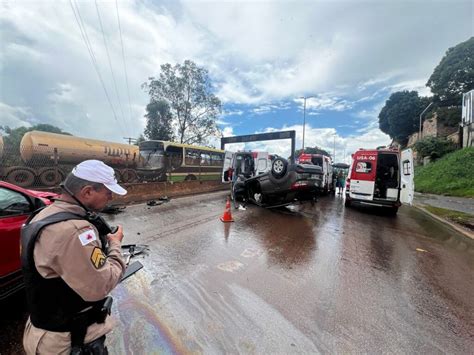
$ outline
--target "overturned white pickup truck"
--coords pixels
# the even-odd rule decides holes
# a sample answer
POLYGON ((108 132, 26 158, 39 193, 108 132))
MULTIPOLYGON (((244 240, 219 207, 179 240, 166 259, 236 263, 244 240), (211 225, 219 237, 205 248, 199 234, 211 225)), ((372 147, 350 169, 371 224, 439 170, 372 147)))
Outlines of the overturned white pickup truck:
POLYGON ((251 202, 264 207, 275 207, 288 205, 296 201, 314 200, 322 188, 322 177, 323 173, 321 167, 315 165, 297 164, 292 164, 280 156, 268 154, 268 152, 232 152, 226 151, 222 175, 222 182, 231 183, 231 194, 234 201, 251 202))

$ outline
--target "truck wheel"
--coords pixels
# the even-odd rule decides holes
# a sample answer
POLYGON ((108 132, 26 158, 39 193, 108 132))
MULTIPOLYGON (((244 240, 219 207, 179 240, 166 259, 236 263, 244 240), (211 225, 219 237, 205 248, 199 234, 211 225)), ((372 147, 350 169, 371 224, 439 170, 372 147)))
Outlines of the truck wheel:
POLYGON ((288 164, 286 160, 280 157, 277 157, 273 162, 271 171, 273 176, 277 178, 284 176, 287 170, 287 166, 288 164))
POLYGON ((21 187, 28 187, 34 184, 35 175, 33 171, 27 168, 16 168, 8 173, 6 177, 6 181, 21 187))
POLYGON ((118 179, 120 177, 122 182, 127 183, 137 182, 139 180, 136 171, 132 169, 124 169, 120 172, 120 176, 115 177, 118 179))
POLYGON ((62 171, 58 169, 52 168, 48 168, 43 170, 42 170, 40 174, 39 175, 39 179, 40 183, 44 186, 51 187, 56 186, 62 182, 64 178, 64 175, 62 171))

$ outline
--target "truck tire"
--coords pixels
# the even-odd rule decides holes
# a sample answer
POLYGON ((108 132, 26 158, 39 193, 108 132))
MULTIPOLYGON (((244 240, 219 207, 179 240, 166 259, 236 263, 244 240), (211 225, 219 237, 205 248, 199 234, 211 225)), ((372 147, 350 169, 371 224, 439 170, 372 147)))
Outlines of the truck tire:
POLYGON ((41 171, 39 175, 39 179, 40 183, 44 186, 51 187, 59 185, 63 180, 64 176, 63 172, 59 169, 53 168, 46 168, 41 171))
MULTIPOLYGON (((121 181, 125 183, 131 183, 136 182, 139 180, 136 171, 132 169, 123 169, 120 173, 121 181)), ((117 178, 119 178, 118 175, 117 178)))
POLYGON ((6 177, 6 181, 21 187, 28 187, 33 185, 35 178, 34 170, 27 168, 20 167, 22 168, 15 168, 8 173, 6 177))
POLYGON ((286 173, 288 165, 288 163, 284 158, 278 157, 273 161, 271 171, 272 175, 276 178, 280 178, 283 177, 286 173))

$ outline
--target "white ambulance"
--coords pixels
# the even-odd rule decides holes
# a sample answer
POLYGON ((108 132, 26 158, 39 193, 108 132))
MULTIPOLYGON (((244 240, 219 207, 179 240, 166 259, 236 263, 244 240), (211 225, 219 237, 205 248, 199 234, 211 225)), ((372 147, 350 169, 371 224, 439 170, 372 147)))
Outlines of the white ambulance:
POLYGON ((345 206, 348 207, 356 204, 388 208, 392 214, 396 214, 402 203, 411 205, 413 200, 414 192, 414 184, 413 155, 411 149, 403 150, 401 153, 396 149, 382 147, 374 150, 360 149, 353 154, 348 177, 346 181, 345 206))

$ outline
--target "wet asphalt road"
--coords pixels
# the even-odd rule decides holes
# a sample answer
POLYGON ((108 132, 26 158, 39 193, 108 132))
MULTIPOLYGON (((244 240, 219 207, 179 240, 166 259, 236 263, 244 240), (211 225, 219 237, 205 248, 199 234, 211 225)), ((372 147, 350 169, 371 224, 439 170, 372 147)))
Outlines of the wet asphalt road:
MULTIPOLYGON (((110 221, 125 225, 126 243, 139 242, 151 245, 148 255, 137 257, 146 267, 114 289, 114 314, 118 320, 117 329, 108 337, 111 353, 286 353, 435 353, 468 354, 474 347, 474 243, 412 208, 402 207, 396 217, 386 216, 376 211, 344 208, 342 198, 330 196, 322 198, 313 206, 309 204, 298 205, 291 209, 269 210, 249 205, 246 211, 232 210, 235 222, 226 225, 219 221, 225 204, 225 193, 177 199, 159 206, 136 205, 128 207, 125 212, 109 217, 110 221)), ((3 349, 17 349, 23 315, 1 323, 3 349)))

